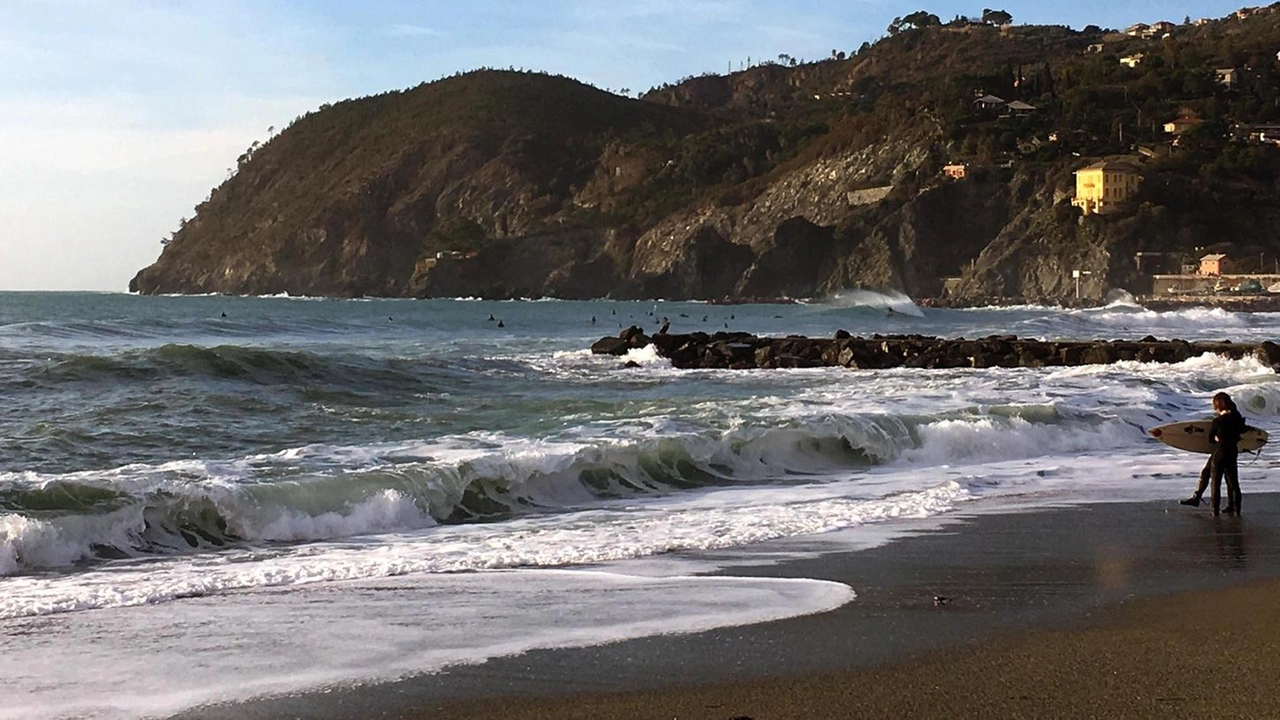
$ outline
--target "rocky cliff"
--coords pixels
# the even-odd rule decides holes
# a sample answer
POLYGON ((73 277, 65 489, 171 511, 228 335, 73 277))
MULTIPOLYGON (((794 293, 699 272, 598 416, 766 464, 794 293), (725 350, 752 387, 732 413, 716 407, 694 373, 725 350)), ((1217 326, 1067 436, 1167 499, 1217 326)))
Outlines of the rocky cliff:
POLYGON ((853 287, 893 288, 915 296, 1065 298, 1076 293, 1072 270, 1086 270, 1080 293, 1096 298, 1111 288, 1142 289, 1133 256, 1140 251, 1165 252, 1172 263, 1212 247, 1273 258, 1280 243, 1279 149, 1228 141, 1225 129, 1171 153, 1150 151, 1142 192, 1115 216, 1082 218, 1069 204, 1076 170, 1094 156, 1135 152, 1111 131, 1132 122, 1129 137, 1163 149, 1157 129, 1141 130, 1128 105, 1144 102, 1148 117, 1190 105, 1241 119, 1267 120, 1273 112, 1263 101, 1276 68, 1254 67, 1259 89, 1248 97, 1192 82, 1217 62, 1223 36, 1236 56, 1280 44, 1280 30, 1262 21, 1187 30, 1167 64, 1129 77, 1117 75, 1115 59, 1082 52, 1100 35, 1053 28, 938 27, 912 30, 847 57, 789 67, 771 64, 727 76, 695 78, 628 100, 559 76, 493 71, 468 73, 400 92, 338 103, 309 114, 240 158, 237 169, 172 236, 156 263, 138 273, 129 286, 137 292, 446 297, 782 298, 820 296, 853 287), (1037 114, 1021 117, 973 106, 977 90, 1033 102, 1037 114), (940 167, 958 160, 971 166, 963 180, 943 179, 940 167), (1125 82, 1124 103, 1108 88, 1125 82))

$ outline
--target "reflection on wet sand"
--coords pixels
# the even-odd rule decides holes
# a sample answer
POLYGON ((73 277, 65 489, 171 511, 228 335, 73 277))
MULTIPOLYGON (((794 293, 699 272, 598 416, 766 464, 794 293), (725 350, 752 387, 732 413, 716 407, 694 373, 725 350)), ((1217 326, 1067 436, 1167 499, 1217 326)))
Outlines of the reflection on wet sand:
POLYGON ((1244 523, 1242 518, 1214 518, 1212 535, 1216 546, 1218 564, 1230 568, 1244 568, 1246 564, 1246 557, 1244 523))

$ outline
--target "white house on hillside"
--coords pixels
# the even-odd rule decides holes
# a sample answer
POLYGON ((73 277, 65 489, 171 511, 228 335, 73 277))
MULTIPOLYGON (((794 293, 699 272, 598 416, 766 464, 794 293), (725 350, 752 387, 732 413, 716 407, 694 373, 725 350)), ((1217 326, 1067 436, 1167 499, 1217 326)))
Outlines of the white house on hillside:
POLYGON ((1005 100, 993 95, 987 94, 975 99, 974 104, 984 110, 994 110, 1003 107, 1007 104, 1005 100))

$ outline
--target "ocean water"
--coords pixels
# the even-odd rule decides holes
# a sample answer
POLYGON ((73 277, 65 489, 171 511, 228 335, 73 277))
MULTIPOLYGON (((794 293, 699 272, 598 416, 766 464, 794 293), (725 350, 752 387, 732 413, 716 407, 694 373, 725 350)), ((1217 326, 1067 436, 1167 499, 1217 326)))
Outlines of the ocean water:
MULTIPOLYGON (((1280 315, 1197 310, 1157 313, 1122 303, 1084 311, 1039 307, 921 310, 905 297, 853 291, 828 301, 788 305, 716 305, 678 302, 444 301, 132 296, 120 294, 0 293, 0 692, 0 717, 149 717, 208 703, 398 678, 537 648, 589 645, 654 634, 689 632, 824 611, 857 600, 857 584, 733 577, 733 568, 801 554, 875 547, 925 523, 971 514, 1107 501, 1182 497, 1204 458, 1170 450, 1144 434, 1153 424, 1206 415, 1212 393, 1229 390, 1253 424, 1275 431, 1280 382, 1268 366, 1207 356, 1170 366, 1138 363, 1045 369, 680 371, 646 348, 624 358, 591 356, 590 342, 635 323, 654 331, 667 317, 673 332, 732 330, 763 334, 904 333, 973 338, 997 333, 1053 339, 1156 337, 1256 341, 1280 336, 1280 315)), ((1265 452, 1244 474, 1244 492, 1260 491, 1274 463, 1265 452)))

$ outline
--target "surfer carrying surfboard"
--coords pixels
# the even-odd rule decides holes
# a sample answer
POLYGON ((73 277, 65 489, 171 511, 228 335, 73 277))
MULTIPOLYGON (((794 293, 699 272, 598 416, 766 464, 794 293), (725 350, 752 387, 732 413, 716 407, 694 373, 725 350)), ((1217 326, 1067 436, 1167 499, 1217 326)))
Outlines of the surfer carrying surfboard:
POLYGON ((1209 439, 1214 447, 1194 493, 1190 498, 1180 501, 1183 505, 1199 506, 1206 487, 1212 481, 1211 504, 1213 515, 1219 515, 1221 485, 1225 478, 1227 489, 1227 507, 1222 511, 1228 514, 1239 514, 1241 507, 1241 494, 1238 475, 1238 447, 1241 437, 1248 429, 1245 420, 1228 394, 1223 391, 1213 395, 1212 402, 1216 415, 1209 429, 1209 439))

